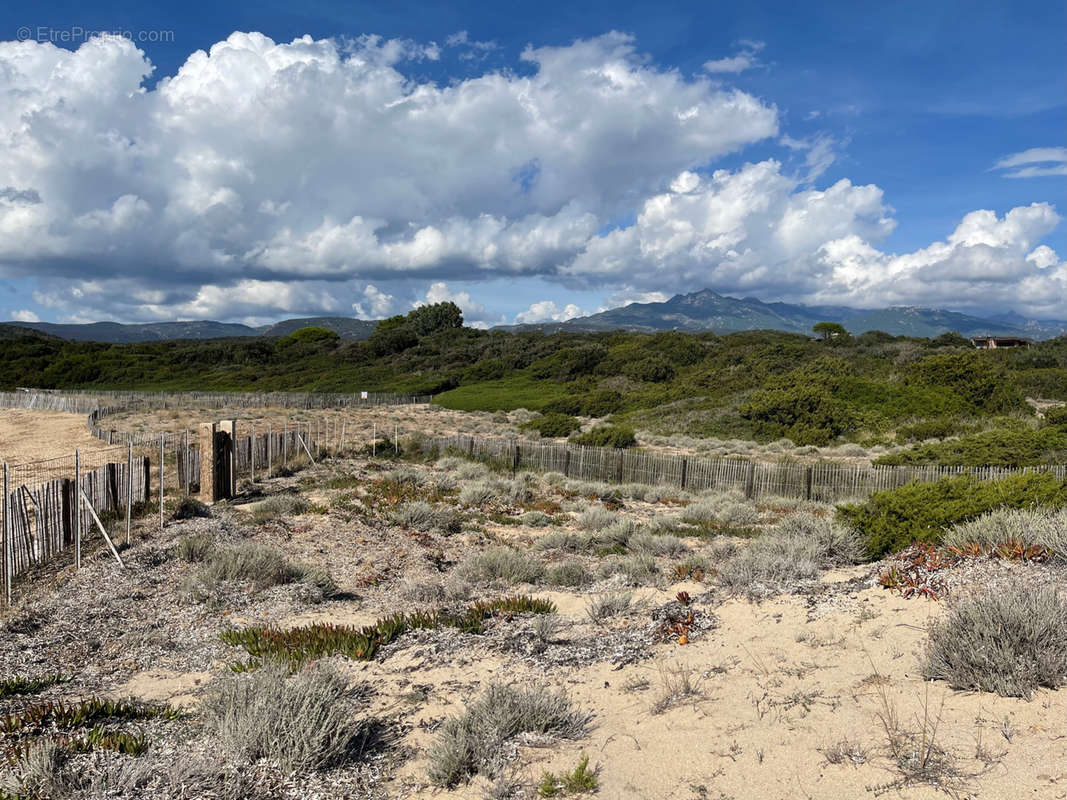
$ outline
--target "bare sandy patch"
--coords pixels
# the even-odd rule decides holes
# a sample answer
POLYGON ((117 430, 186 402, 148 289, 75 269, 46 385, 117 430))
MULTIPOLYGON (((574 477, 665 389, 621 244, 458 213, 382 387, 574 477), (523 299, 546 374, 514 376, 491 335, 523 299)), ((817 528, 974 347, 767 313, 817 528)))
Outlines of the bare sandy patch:
POLYGON ((103 451, 114 450, 117 454, 119 450, 93 437, 88 431, 86 415, 50 411, 15 409, 0 409, 0 459, 14 465, 50 459, 69 457, 69 472, 73 471, 75 449, 79 449, 88 456, 103 451))

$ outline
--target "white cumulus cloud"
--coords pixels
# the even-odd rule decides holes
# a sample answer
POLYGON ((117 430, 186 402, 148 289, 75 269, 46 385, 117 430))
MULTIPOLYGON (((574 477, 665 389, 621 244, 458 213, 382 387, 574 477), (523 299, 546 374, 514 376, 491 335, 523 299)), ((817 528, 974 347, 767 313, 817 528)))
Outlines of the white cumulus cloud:
POLYGON ((527 310, 516 314, 515 323, 561 322, 583 316, 583 312, 580 307, 575 304, 567 304, 561 309, 554 301, 548 300, 532 303, 527 310))

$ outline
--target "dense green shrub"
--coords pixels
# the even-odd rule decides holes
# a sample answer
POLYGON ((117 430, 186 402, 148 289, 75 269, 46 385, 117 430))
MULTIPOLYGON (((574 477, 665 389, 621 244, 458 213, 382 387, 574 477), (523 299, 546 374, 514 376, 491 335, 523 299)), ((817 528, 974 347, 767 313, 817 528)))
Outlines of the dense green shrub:
POLYGON ((942 387, 975 409, 995 413, 1001 413, 1026 407, 1023 397, 1012 377, 1003 365, 986 357, 981 353, 973 351, 963 353, 955 352, 930 355, 912 365, 908 375, 908 380, 922 385, 942 387))
POLYGON ((581 445, 603 447, 611 447, 619 449, 631 447, 637 445, 634 429, 620 425, 603 425, 594 428, 583 434, 572 436, 570 442, 581 445))
POLYGON ((624 366, 622 371, 624 375, 638 381, 660 383, 672 380, 676 374, 674 368, 665 356, 659 353, 649 357, 629 362, 624 366))
POLYGON ((946 527, 974 519, 996 508, 1061 507, 1067 505, 1067 482, 1047 473, 1025 473, 994 481, 981 481, 970 474, 929 483, 914 482, 897 489, 875 493, 864 504, 838 506, 837 512, 842 521, 854 527, 864 538, 868 552, 876 558, 897 551, 915 542, 939 542, 946 527))
POLYGON ((528 430, 535 430, 543 436, 555 438, 566 437, 581 427, 581 422, 573 416, 557 413, 548 413, 536 417, 521 425, 520 428, 528 430))
POLYGON ((533 376, 539 378, 549 378, 561 381, 567 381, 593 374, 594 370, 607 355, 607 351, 601 345, 593 344, 584 346, 565 348, 541 359, 531 365, 530 371, 533 376))
POLYGON ((994 430, 977 433, 955 440, 919 446, 881 457, 874 463, 887 465, 930 464, 949 466, 999 466, 1012 467, 1062 463, 1067 459, 1067 428, 1049 426, 1038 430, 994 430))
POLYGON ((944 418, 936 418, 899 426, 896 430, 896 441, 901 442, 920 442, 930 439, 939 439, 954 435, 959 429, 958 423, 954 419, 944 418))
POLYGON ((827 445, 851 427, 854 422, 854 415, 845 405, 833 397, 830 391, 816 387, 798 387, 757 392, 751 400, 740 408, 740 415, 754 423, 754 430, 758 438, 769 440, 785 437, 800 445, 827 445))
POLYGON ((1044 411, 1044 417, 1047 424, 1052 426, 1067 427, 1067 406, 1057 406, 1048 408, 1044 411))

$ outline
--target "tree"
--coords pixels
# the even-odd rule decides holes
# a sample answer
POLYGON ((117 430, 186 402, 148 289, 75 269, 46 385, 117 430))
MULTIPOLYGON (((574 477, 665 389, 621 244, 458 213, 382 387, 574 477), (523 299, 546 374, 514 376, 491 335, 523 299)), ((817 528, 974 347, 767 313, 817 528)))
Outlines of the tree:
POLYGON ((834 322, 824 321, 815 324, 812 330, 819 335, 821 340, 825 341, 836 338, 839 339, 848 338, 850 335, 843 325, 834 322))

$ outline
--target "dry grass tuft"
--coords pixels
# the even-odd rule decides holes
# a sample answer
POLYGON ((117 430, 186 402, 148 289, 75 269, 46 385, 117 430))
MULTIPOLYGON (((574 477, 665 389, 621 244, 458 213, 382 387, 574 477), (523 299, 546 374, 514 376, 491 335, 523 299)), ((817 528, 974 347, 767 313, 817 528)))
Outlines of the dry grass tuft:
POLYGON ((505 744, 523 734, 537 734, 575 740, 586 735, 592 716, 575 708, 565 693, 552 691, 542 686, 522 688, 501 684, 490 684, 482 695, 470 702, 463 713, 444 721, 428 753, 430 781, 436 786, 452 787, 478 774, 493 778, 502 772, 507 759, 505 744))
POLYGON ((659 669, 660 679, 660 693, 650 709, 653 714, 660 714, 672 707, 691 699, 700 699, 704 697, 702 680, 689 665, 680 663, 671 666, 661 665, 659 669))
POLYGON ((507 546, 497 546, 474 555, 457 567, 458 576, 463 580, 482 585, 496 584, 506 586, 524 583, 533 583, 540 579, 543 573, 543 568, 541 564, 533 560, 526 554, 507 546))
POLYGON ((954 689, 989 691, 1005 696, 1029 698, 1038 687, 1057 688, 1067 681, 1067 597, 1050 587, 1037 588, 1009 585, 996 589, 963 596, 954 601, 944 617, 932 623, 922 668, 924 677, 947 681, 954 689))
POLYGON ((340 675, 322 666, 289 677, 288 669, 269 665, 253 673, 241 675, 225 680, 210 689, 200 706, 206 728, 219 746, 241 763, 250 764, 262 758, 277 760, 284 770, 300 772, 320 769, 338 764, 349 755, 355 742, 368 736, 369 724, 356 721, 347 683, 340 675))

